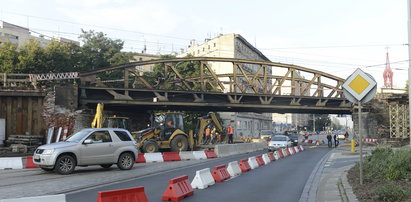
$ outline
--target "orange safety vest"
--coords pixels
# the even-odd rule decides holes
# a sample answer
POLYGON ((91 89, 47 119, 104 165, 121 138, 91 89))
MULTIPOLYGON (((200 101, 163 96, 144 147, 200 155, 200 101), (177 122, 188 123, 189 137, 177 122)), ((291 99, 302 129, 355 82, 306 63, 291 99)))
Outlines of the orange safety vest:
POLYGON ((230 124, 230 126, 228 126, 227 130, 229 131, 226 133, 231 134, 233 134, 233 128, 230 124))
POLYGON ((206 136, 210 136, 210 128, 206 128, 205 132, 206 136))

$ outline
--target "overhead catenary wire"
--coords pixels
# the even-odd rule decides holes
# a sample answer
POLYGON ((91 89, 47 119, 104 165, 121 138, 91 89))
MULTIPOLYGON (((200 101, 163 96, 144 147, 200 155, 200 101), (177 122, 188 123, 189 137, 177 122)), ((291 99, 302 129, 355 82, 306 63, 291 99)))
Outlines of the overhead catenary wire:
POLYGON ((16 12, 6 11, 2 10, 2 13, 7 13, 15 15, 17 15, 29 18, 35 18, 40 19, 57 22, 61 22, 65 23, 70 24, 85 26, 100 28, 116 31, 119 31, 132 33, 144 35, 149 35, 159 37, 176 39, 181 40, 192 40, 190 39, 174 36, 166 35, 151 33, 138 31, 132 30, 128 30, 114 27, 110 27, 99 25, 94 25, 90 24, 80 23, 64 20, 53 19, 45 17, 30 15, 20 13, 16 12))

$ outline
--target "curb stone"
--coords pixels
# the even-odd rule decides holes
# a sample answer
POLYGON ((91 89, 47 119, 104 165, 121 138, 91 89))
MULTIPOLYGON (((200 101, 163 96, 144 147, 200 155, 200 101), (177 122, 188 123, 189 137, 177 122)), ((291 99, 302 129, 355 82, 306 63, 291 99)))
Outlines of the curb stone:
POLYGON ((350 170, 354 165, 347 167, 343 173, 340 177, 340 180, 343 192, 344 195, 346 200, 349 202, 358 202, 358 200, 355 195, 350 184, 349 185, 347 174, 348 176, 348 170, 350 170))
POLYGON ((305 185, 301 196, 299 200, 299 202, 304 202, 309 201, 307 202, 312 202, 316 201, 317 196, 317 192, 321 179, 322 174, 324 169, 324 166, 327 161, 334 150, 330 150, 317 164, 310 175, 305 185))

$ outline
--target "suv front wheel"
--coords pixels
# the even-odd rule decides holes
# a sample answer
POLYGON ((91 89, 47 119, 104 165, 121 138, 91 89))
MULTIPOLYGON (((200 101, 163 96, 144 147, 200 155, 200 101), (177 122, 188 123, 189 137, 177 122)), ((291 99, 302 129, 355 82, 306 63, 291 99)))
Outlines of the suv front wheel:
POLYGON ((128 170, 132 168, 134 164, 134 158, 132 154, 130 153, 122 153, 119 158, 117 164, 118 168, 122 170, 128 170))
POLYGON ((56 164, 54 169, 57 173, 65 175, 70 174, 74 171, 76 164, 75 160, 72 156, 68 155, 62 155, 57 159, 56 164))

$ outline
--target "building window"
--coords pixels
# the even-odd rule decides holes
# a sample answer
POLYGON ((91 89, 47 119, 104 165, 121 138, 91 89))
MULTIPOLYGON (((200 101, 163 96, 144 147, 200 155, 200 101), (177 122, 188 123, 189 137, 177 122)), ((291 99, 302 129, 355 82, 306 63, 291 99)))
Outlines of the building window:
POLYGON ((214 47, 216 47, 216 43, 214 43, 214 47))
POLYGON ((205 49, 203 46, 203 51, 204 53, 205 49))
POLYGON ((198 50, 197 53, 198 55, 200 52, 200 50, 198 50))
POLYGON ((210 45, 208 45, 208 49, 210 50, 210 45))
POLYGON ((15 39, 18 40, 18 36, 12 35, 13 34, 4 33, 4 36, 11 39, 15 39))

